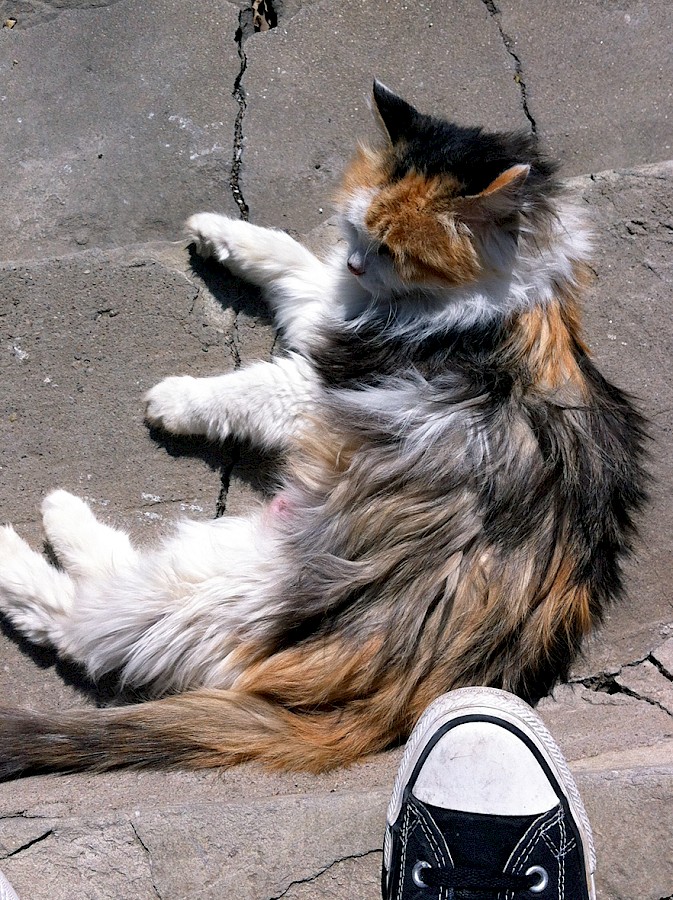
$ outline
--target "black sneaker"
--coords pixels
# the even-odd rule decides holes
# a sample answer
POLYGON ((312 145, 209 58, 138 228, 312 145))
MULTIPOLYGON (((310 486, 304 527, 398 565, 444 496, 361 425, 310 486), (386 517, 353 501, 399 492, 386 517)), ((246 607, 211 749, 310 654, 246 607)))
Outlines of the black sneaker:
POLYGON ((413 731, 404 754, 388 810, 383 859, 382 892, 384 900, 535 900, 595 900, 594 882, 595 856, 590 825, 573 779, 559 748, 540 719, 527 704, 507 692, 486 688, 465 688, 443 695, 428 707, 413 731))

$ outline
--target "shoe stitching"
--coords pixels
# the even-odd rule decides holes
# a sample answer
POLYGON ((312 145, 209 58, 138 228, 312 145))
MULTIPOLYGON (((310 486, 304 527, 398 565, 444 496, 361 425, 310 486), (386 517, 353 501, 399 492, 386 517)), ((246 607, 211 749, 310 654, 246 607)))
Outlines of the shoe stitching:
POLYGON ((400 865, 397 896, 396 900, 402 900, 402 892, 406 875, 406 856, 409 820, 410 816, 410 808, 408 805, 405 810, 404 821, 403 821, 401 838, 402 842, 402 855, 400 865))
MULTIPOLYGON (((396 900, 402 900, 402 892, 406 877, 406 864, 407 848, 410 835, 418 824, 421 828, 435 854, 434 863, 443 862, 443 852, 435 836, 426 824, 424 817, 428 815, 423 809, 419 807, 410 799, 406 807, 401 839, 403 843, 403 848, 400 866, 400 877, 398 883, 398 891, 396 900), (412 825, 412 818, 416 819, 412 825)), ((441 892, 438 900, 448 900, 448 896, 443 898, 441 892)))
POLYGON ((554 818, 546 822, 540 822, 534 833, 530 835, 530 837, 525 845, 520 851, 518 855, 512 862, 512 872, 522 866, 524 861, 528 856, 532 850, 533 843, 535 843, 554 827, 557 826, 562 813, 560 807, 554 818))
POLYGON ((439 840, 437 835, 431 830, 431 824, 435 824, 433 819, 425 808, 412 801, 413 805, 419 819, 419 823, 423 829, 429 841, 436 849, 437 860, 445 865, 447 862, 453 867, 453 860, 447 844, 440 831, 439 838, 442 840, 443 844, 439 840))
POLYGON ((543 813, 532 823, 514 848, 505 866, 505 871, 510 868, 513 872, 519 864, 522 856, 527 852, 531 843, 538 839, 540 833, 540 829, 546 830, 546 819, 547 813, 543 813))
POLYGON ((565 900, 565 858, 567 853, 566 849, 567 843, 567 834, 566 829, 565 818, 563 815, 560 820, 559 825, 561 832, 561 845, 559 849, 559 857, 558 861, 560 880, 560 900, 565 900))
MULTIPOLYGON (((452 857, 448 846, 444 840, 444 847, 441 845, 429 824, 432 820, 428 812, 423 808, 419 806, 415 808, 419 817, 419 822, 428 841, 435 852, 436 857, 436 861, 443 865, 450 865, 454 868, 452 857)), ((450 900, 449 889, 440 885, 438 900, 450 900)))
MULTIPOLYGON (((561 807, 552 820, 545 822, 541 822, 540 826, 527 842, 512 867, 512 872, 518 874, 523 871, 523 868, 530 854, 534 848, 535 843, 540 839, 549 847, 547 837, 548 833, 557 826, 561 829, 563 836, 563 817, 561 807)), ((558 900, 564 900, 565 896, 564 887, 557 882, 557 894, 558 900)), ((557 853, 551 848, 554 857, 558 859, 557 853)), ((561 874, 561 867, 559 862, 559 869, 561 874)))
MULTIPOLYGON (((519 859, 513 856, 521 846, 523 841, 530 840, 535 840, 538 833, 538 829, 544 825, 545 819, 548 813, 546 812, 541 814, 533 821, 512 851, 505 865, 503 871, 507 871, 511 866, 511 870, 514 871, 519 859)), ((514 900, 514 891, 506 890, 502 900, 514 900)))

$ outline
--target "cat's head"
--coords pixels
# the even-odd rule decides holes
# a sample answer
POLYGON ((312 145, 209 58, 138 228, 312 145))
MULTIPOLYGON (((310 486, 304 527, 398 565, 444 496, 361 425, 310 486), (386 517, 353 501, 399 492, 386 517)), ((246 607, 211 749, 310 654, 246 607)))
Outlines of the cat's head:
POLYGON ((348 243, 348 269, 369 292, 384 296, 418 287, 429 288, 456 287, 473 283, 483 276, 505 270, 512 264, 522 223, 531 231, 550 216, 549 198, 556 192, 555 167, 539 153, 533 136, 525 133, 489 133, 480 128, 465 128, 432 116, 424 115, 376 80, 372 97, 387 138, 386 147, 374 150, 360 146, 346 173, 338 200, 348 243))

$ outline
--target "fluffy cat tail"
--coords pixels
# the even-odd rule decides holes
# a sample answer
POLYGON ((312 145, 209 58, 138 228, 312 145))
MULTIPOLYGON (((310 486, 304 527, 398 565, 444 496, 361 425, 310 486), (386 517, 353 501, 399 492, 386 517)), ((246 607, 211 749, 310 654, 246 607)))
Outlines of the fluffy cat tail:
POLYGON ((389 724, 381 721, 372 710, 356 702, 323 712, 294 712, 255 695, 233 690, 202 690, 133 706, 69 711, 47 714, 0 707, 0 781, 25 773, 43 771, 103 771, 118 768, 202 768, 232 765, 255 758, 271 769, 300 769, 317 772, 351 762, 365 754, 387 747, 391 739, 389 724))

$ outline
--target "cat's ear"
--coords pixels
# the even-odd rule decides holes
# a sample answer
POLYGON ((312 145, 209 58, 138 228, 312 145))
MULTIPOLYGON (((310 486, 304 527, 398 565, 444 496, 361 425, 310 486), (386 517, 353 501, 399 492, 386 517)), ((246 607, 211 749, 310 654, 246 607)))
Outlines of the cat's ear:
POLYGON ((395 144, 400 140, 411 134, 414 122, 419 114, 416 109, 381 83, 375 78, 373 88, 373 97, 376 109, 392 143, 395 144))
POLYGON ((502 220, 508 218, 521 208, 522 194, 522 188, 530 172, 530 164, 516 164, 503 172, 478 194, 461 197, 457 199, 456 203, 458 211, 462 218, 469 220, 485 221, 490 220, 502 220))

